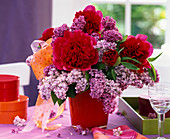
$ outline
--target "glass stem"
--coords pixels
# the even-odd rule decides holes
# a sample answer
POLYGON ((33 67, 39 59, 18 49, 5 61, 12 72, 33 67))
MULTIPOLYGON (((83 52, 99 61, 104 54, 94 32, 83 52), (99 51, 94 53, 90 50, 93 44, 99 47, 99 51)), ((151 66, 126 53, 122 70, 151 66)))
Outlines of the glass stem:
POLYGON ((159 137, 163 137, 164 131, 164 126, 165 118, 165 114, 160 114, 159 112, 158 117, 158 133, 159 137))

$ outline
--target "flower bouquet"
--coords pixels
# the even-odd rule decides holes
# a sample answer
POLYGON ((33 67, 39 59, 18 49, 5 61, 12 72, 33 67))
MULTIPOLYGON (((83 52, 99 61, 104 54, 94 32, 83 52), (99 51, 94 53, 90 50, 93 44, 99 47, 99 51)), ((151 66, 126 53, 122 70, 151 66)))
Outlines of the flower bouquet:
MULTIPOLYGON (((82 11, 76 12, 71 28, 65 24, 59 27, 46 29, 39 40, 35 40, 31 45, 34 54, 28 57, 26 61, 32 68, 36 77, 39 81, 38 90, 39 88, 39 98, 42 102, 38 104, 39 107, 42 103, 47 104, 52 102, 60 108, 67 98, 70 97, 70 107, 73 125, 80 125, 86 127, 102 126, 102 121, 104 118, 107 125, 107 116, 114 111, 117 105, 115 98, 121 95, 123 90, 125 90, 129 85, 141 88, 145 85, 159 81, 159 77, 151 62, 157 59, 161 54, 153 58, 149 58, 153 52, 153 47, 151 43, 147 41, 147 36, 142 34, 138 34, 135 36, 130 35, 123 37, 116 26, 116 22, 113 18, 108 16, 104 17, 103 16, 101 11, 96 11, 95 6, 89 5, 82 11), (82 115, 79 111, 84 112, 82 115), (95 104, 91 102, 95 100, 95 104), (88 116, 88 120, 84 118, 88 116), (98 121, 97 125, 94 121, 98 121), (79 119, 79 122, 75 121, 79 119)), ((51 110, 50 106, 45 108, 51 110)), ((44 125, 42 123, 38 125, 44 125)), ((49 110, 47 115, 50 113, 49 110)))

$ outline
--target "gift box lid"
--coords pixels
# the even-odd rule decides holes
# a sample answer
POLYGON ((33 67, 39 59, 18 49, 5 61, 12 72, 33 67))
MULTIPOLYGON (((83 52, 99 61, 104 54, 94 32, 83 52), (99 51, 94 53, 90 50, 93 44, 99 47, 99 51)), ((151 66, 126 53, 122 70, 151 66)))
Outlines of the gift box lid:
POLYGON ((19 80, 20 78, 19 77, 14 75, 13 75, 4 74, 0 75, 0 88, 1 90, 17 87, 19 87, 19 80))
POLYGON ((0 109, 1 113, 3 111, 16 111, 24 109, 28 107, 28 102, 29 98, 27 96, 21 95, 20 95, 18 100, 5 102, 0 102, 0 109))

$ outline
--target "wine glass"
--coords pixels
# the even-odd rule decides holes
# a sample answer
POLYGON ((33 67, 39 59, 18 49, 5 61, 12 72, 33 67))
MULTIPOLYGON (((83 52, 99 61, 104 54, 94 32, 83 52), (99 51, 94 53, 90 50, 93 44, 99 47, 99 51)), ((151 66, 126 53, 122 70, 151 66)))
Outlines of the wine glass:
POLYGON ((158 133, 159 137, 156 139, 166 139, 163 137, 164 131, 165 114, 165 113, 169 111, 170 107, 170 83, 161 82, 159 83, 152 83, 148 85, 148 92, 150 103, 152 107, 155 111, 157 113, 158 121, 158 133))

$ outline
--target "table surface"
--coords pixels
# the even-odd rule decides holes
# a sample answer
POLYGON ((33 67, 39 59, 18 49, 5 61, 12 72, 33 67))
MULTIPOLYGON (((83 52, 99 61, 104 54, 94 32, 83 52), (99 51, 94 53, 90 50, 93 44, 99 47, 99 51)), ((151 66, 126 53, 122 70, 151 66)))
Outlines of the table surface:
MULTIPOLYGON (((56 130, 50 131, 45 130, 44 134, 40 131, 42 130, 36 127, 30 132, 20 133, 16 134, 11 132, 12 129, 17 129, 17 127, 12 124, 0 124, 0 139, 37 139, 54 138, 58 138, 57 135, 60 134, 61 134, 61 138, 66 139, 93 139, 93 137, 92 133, 90 133, 87 135, 86 136, 78 135, 71 126, 70 115, 68 106, 66 106, 66 109, 63 113, 63 117, 60 118, 54 121, 54 123, 59 123, 63 126, 56 130), (46 136, 46 134, 49 134, 49 137, 46 136)), ((123 125, 127 125, 128 126, 136 131, 137 131, 129 121, 123 116, 118 115, 114 113, 109 115, 108 123, 107 128, 110 129, 123 125)), ((34 107, 29 107, 28 110, 28 122, 31 117, 34 111, 34 107)), ((144 135, 149 138, 153 137, 157 137, 157 135, 144 135)), ((170 138, 170 134, 166 135, 165 136, 165 137, 170 138)))

